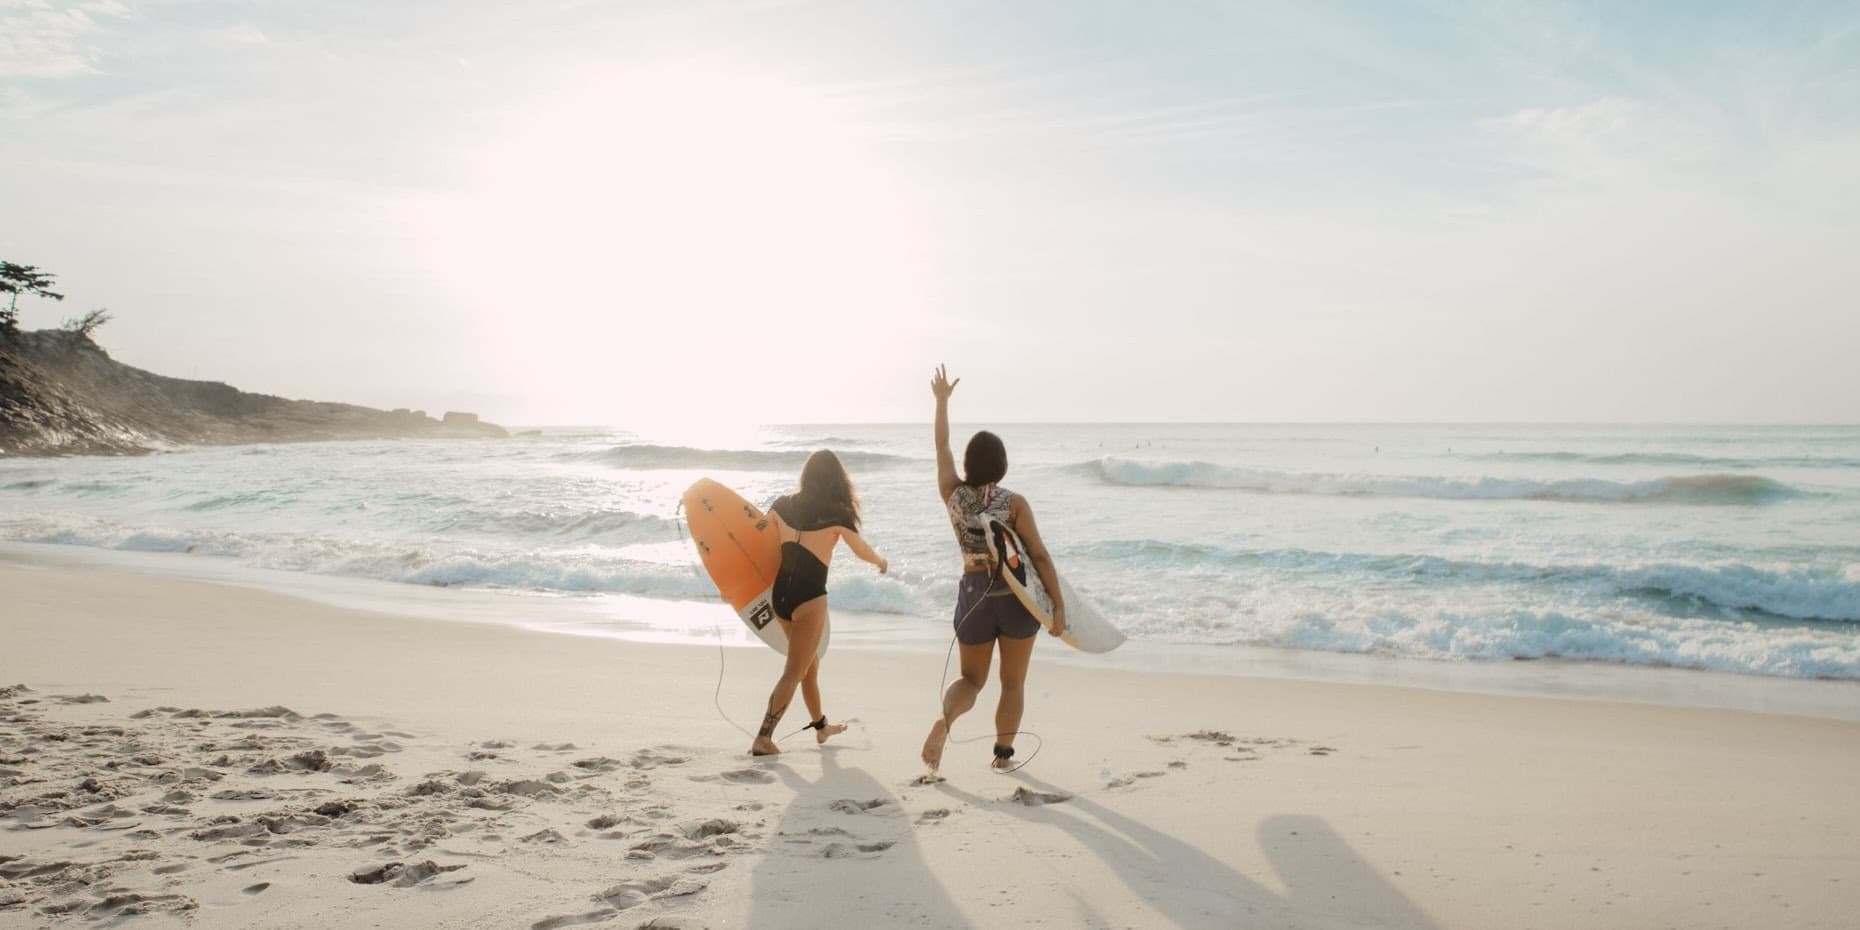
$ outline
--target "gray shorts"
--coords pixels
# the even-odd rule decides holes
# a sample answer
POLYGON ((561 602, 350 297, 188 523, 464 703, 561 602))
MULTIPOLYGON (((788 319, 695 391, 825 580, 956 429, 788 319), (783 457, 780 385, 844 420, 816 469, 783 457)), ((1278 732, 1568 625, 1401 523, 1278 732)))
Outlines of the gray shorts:
POLYGON ((992 642, 998 637, 1021 639, 1036 636, 1042 625, 1002 581, 994 580, 991 591, 991 575, 979 572, 965 572, 959 583, 959 594, 953 618, 958 640, 965 645, 977 645, 992 642))

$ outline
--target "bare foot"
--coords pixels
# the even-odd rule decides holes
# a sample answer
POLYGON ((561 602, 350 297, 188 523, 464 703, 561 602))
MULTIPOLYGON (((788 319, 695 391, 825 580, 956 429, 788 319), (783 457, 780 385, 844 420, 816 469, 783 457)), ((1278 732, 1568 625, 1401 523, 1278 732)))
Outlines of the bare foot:
POLYGON ((823 744, 827 741, 829 737, 845 732, 848 726, 844 723, 836 724, 831 723, 817 730, 816 739, 818 744, 823 744))
POLYGON ((1014 764, 1011 758, 1001 758, 997 757, 992 760, 991 767, 997 770, 1003 770, 1012 768, 1014 764))
POLYGON ((772 737, 757 737, 752 744, 750 751, 752 756, 760 756, 778 754, 782 751, 772 737))
POLYGON ((933 725, 924 743, 921 756, 922 761, 933 771, 939 768, 942 755, 948 737, 949 725, 947 719, 939 718, 933 725))

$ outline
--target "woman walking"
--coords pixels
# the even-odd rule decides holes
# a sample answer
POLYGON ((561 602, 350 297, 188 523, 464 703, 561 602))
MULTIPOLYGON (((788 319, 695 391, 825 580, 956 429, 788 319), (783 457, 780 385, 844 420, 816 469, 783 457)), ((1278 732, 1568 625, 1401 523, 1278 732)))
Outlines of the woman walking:
POLYGON ((1030 504, 1023 497, 1000 486, 1008 465, 1004 443, 993 432, 976 432, 965 449, 963 472, 959 478, 949 443, 948 400, 960 379, 951 382, 940 365, 930 385, 936 401, 934 430, 939 493, 946 506, 964 563, 953 622, 960 649, 960 676, 948 685, 943 696, 942 716, 934 722, 922 750, 922 761, 934 771, 939 767, 950 728, 956 718, 971 709, 986 681, 995 653, 999 651, 1001 692, 995 715, 994 768, 1009 768, 1024 707, 1025 683, 1036 634, 1041 624, 1000 579, 987 542, 990 518, 1008 525, 1020 538, 1046 591, 1052 596, 1053 636, 1066 630, 1066 611, 1056 570, 1038 532, 1030 504))
POLYGON ((750 750, 754 756, 780 753, 773 733, 799 687, 819 743, 845 730, 845 724, 827 724, 820 692, 818 646, 828 623, 827 581, 831 560, 838 543, 843 541, 857 557, 872 564, 883 574, 889 566, 860 536, 859 501, 847 473, 834 452, 823 450, 811 454, 803 467, 797 492, 777 499, 769 510, 781 541, 781 559, 772 594, 772 606, 788 640, 785 668, 771 695, 762 723, 750 750))

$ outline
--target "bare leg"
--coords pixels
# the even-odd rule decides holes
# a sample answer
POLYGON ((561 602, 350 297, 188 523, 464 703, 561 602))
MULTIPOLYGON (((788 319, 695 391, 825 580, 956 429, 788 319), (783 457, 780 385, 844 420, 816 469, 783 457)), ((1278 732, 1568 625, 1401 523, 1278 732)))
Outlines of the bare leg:
POLYGON ((827 602, 825 597, 818 597, 794 609, 792 620, 783 623, 788 640, 788 649, 783 673, 772 692, 761 726, 750 750, 753 755, 767 755, 781 752, 774 738, 774 731, 810 667, 815 663, 818 644, 827 620, 827 602))
POLYGON ((949 729, 955 719, 973 707, 977 696, 985 684, 992 659, 993 643, 972 644, 960 644, 960 676, 949 684, 944 693, 942 715, 933 725, 923 747, 921 759, 932 770, 939 768, 949 729))
MULTIPOLYGON (((997 745, 1012 747, 1023 714, 1025 684, 1036 635, 1020 639, 1002 637, 997 640, 1001 654, 1000 679, 1002 690, 995 717, 997 745)), ((996 758, 992 764, 997 768, 1008 768, 1013 764, 1008 760, 996 758)))
MULTIPOLYGON (((818 680, 821 661, 817 658, 809 667, 801 683, 801 692, 810 716, 810 723, 825 720, 818 680)), ((829 723, 816 730, 817 743, 823 744, 832 736, 844 732, 847 728, 844 723, 829 723)))

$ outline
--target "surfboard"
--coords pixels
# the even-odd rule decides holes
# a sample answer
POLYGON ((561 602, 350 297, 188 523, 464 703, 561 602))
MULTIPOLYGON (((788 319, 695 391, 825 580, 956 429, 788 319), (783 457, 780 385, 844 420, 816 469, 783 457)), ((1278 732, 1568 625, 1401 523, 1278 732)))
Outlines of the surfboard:
MULTIPOLYGON (((780 564, 780 540, 772 519, 733 491, 708 477, 693 484, 684 494, 682 500, 688 528, 707 574, 744 624, 761 640, 780 654, 787 655, 788 641, 781 624, 776 619, 772 603, 772 590, 780 564)), ((817 654, 824 655, 827 649, 830 630, 823 630, 817 654)))
MULTIPOLYGON (((1026 582, 1020 581, 1013 571, 1002 571, 1000 575, 1014 595, 1050 632, 1053 628, 1052 601, 1032 565, 1017 534, 1005 522, 989 517, 986 537, 991 555, 997 564, 1005 563, 1010 566, 1025 566, 1026 582), (1004 541, 1008 551, 1003 552, 997 544, 998 539, 1004 541)), ((1075 649, 1090 653, 1106 653, 1126 642, 1126 636, 1108 620, 1095 604, 1079 595, 1061 575, 1060 587, 1067 610, 1067 631, 1059 638, 1075 649)))

